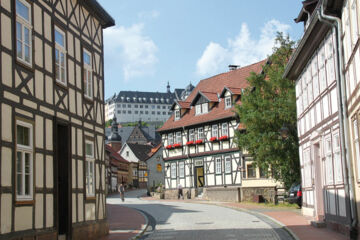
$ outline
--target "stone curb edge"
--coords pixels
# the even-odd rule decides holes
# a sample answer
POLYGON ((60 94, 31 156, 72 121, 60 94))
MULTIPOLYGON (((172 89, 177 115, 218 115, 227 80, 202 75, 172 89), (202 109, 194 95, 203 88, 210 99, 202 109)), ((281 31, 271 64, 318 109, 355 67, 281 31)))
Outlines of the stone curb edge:
POLYGON ((148 218, 143 212, 138 210, 134 208, 131 208, 135 210, 143 216, 145 220, 145 223, 139 231, 140 231, 137 235, 131 238, 133 240, 135 240, 141 238, 147 230, 148 226, 149 226, 149 222, 148 218))

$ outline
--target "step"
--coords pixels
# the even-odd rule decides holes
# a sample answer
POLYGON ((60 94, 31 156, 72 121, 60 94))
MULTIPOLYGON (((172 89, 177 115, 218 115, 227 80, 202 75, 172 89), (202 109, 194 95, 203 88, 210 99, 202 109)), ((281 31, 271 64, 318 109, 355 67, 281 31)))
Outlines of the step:
POLYGON ((319 228, 325 228, 326 227, 326 223, 323 221, 311 221, 311 225, 314 227, 319 228))

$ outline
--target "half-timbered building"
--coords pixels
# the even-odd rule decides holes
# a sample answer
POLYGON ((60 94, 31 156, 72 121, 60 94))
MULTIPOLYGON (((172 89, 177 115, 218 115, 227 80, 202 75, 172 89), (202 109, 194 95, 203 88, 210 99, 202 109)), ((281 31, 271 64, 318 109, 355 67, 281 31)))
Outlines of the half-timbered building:
MULTIPOLYGON (((247 174, 245 167, 245 159, 251 163, 251 159, 240 151, 234 140, 235 134, 239 127, 239 120, 235 117, 234 105, 241 103, 242 90, 248 86, 247 78, 251 72, 260 73, 266 60, 260 62, 211 77, 207 79, 201 80, 185 101, 175 101, 172 107, 173 114, 158 131, 161 135, 164 148, 163 157, 165 164, 165 186, 166 192, 165 197, 176 197, 176 189, 180 183, 188 197, 195 197, 203 192, 205 197, 209 199, 228 200, 236 200, 240 201, 242 196, 240 188, 243 180, 243 174, 247 174)), ((251 187, 275 187, 277 182, 267 179, 259 185, 254 183, 251 187)), ((255 169, 249 179, 260 177, 254 174, 255 169)))
POLYGON ((0 127, 0 217, 0 239, 98 239, 108 232, 105 208, 104 129, 104 82, 103 29, 114 25, 114 21, 95 0, 0 0, 0 7, 0 127))
MULTIPOLYGON (((283 76, 296 81, 296 96, 300 158, 302 181, 303 204, 302 211, 304 215, 314 217, 314 221, 324 222, 329 226, 346 233, 350 233, 354 225, 354 213, 352 169, 350 162, 350 149, 347 143, 347 127, 346 90, 351 94, 356 86, 354 81, 355 65, 359 59, 355 50, 351 52, 354 48, 358 39, 357 28, 358 21, 356 13, 358 1, 309 1, 303 1, 303 7, 295 22, 304 22, 304 35, 290 60, 283 76), (342 55, 343 43, 350 43, 345 46, 346 52, 342 55), (340 21, 340 25, 335 23, 335 16, 340 21), (344 88, 349 82, 351 87, 344 88), (350 31, 350 21, 353 25, 350 31), (343 32, 340 26, 344 25, 343 32), (345 3, 348 7, 344 9, 345 3)), ((356 113, 353 117, 355 130, 357 128, 356 113)), ((348 100, 353 104, 355 98, 350 97, 348 100)))

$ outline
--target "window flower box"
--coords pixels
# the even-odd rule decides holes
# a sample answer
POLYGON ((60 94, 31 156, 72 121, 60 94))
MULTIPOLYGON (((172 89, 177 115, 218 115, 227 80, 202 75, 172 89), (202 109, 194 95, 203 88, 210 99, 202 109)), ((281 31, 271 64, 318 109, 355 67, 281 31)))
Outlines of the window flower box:
POLYGON ((217 141, 217 137, 213 136, 215 137, 211 137, 210 140, 210 142, 214 142, 217 141))
POLYGON ((201 139, 197 140, 196 140, 195 144, 202 144, 203 142, 203 140, 201 139))
POLYGON ((178 148, 183 146, 179 143, 174 144, 171 146, 174 148, 178 148))
POLYGON ((194 143, 194 141, 189 141, 185 144, 188 145, 193 145, 194 143))
POLYGON ((164 148, 168 149, 172 149, 174 147, 172 145, 168 145, 164 148))
POLYGON ((230 138, 226 135, 219 137, 220 142, 221 141, 227 140, 230 138))

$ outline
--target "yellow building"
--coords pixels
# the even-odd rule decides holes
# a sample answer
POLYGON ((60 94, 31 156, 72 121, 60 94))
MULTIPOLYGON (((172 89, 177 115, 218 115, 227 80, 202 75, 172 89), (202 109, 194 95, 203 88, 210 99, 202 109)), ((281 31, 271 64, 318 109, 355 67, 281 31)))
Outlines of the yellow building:
POLYGON ((108 232, 105 208, 104 116, 104 86, 103 29, 114 25, 114 21, 95 0, 81 1, 77 0, 44 1, 12 0, 1 0, 0 34, 0 127, 0 173, 0 216, 0 239, 64 239, 98 239, 108 232))

